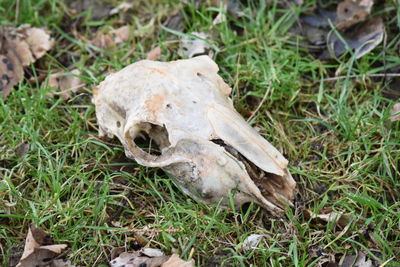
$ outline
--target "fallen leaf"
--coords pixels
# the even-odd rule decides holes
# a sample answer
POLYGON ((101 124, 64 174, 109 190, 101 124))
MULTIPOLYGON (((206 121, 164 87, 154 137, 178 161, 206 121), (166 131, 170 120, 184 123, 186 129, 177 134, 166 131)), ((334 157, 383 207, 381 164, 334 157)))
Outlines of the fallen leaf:
POLYGON ((128 40, 130 36, 130 32, 131 32, 130 28, 131 27, 126 25, 112 31, 110 33, 115 44, 119 44, 124 42, 128 40))
POLYGON ((210 51, 210 46, 203 40, 208 38, 207 34, 203 32, 197 33, 199 32, 192 32, 191 34, 195 37, 186 37, 182 38, 181 43, 181 48, 179 52, 180 56, 184 57, 185 58, 190 58, 201 55, 207 55, 211 50, 210 51))
POLYGON ((91 16, 91 19, 96 20, 100 20, 108 17, 110 13, 110 12, 113 8, 113 5, 105 3, 107 2, 103 0, 68 0, 67 3, 70 9, 74 10, 74 13, 90 12, 91 16))
POLYGON ((109 15, 113 15, 121 12, 126 12, 133 7, 133 3, 124 2, 120 4, 116 7, 112 9, 109 13, 109 15))
POLYGON ((48 33, 43 29, 39 28, 32 28, 28 25, 26 25, 23 29, 24 32, 23 35, 26 36, 26 41, 29 46, 29 47, 32 52, 33 56, 37 59, 41 58, 45 53, 53 47, 54 43, 54 39, 52 39, 48 33))
POLYGON ((42 230, 33 226, 32 225, 29 229, 25 244, 24 251, 18 264, 17 263, 17 267, 45 266, 52 264, 55 257, 59 256, 62 250, 68 246, 63 244, 54 245, 52 237, 42 230))
POLYGON ((345 257, 342 264, 341 263, 340 267, 350 267, 354 266, 361 267, 371 267, 375 266, 375 265, 372 260, 368 260, 366 256, 368 256, 363 252, 358 252, 358 254, 356 255, 354 254, 345 256, 345 257))
POLYGON ((149 267, 159 267, 157 266, 166 267, 191 267, 194 265, 190 262, 184 261, 180 259, 178 255, 174 254, 171 256, 166 256, 158 249, 147 248, 139 251, 129 252, 123 252, 114 258, 110 262, 110 267, 119 267, 123 266, 128 267, 140 267, 144 266, 149 267))
POLYGON ((111 267, 119 267, 123 266, 128 267, 134 267, 145 266, 149 267, 154 266, 159 266, 165 262, 169 259, 169 256, 164 256, 152 258, 146 256, 142 256, 140 252, 123 252, 116 258, 111 261, 110 262, 111 267))
POLYGON ((150 248, 143 248, 139 251, 144 255, 150 257, 159 257, 164 256, 164 254, 160 249, 150 248))
POLYGON ((79 70, 75 69, 68 73, 66 72, 61 72, 52 74, 49 76, 48 85, 48 86, 61 89, 59 93, 53 93, 56 94, 60 94, 64 99, 68 99, 71 97, 71 93, 75 93, 86 84, 78 77, 81 74, 79 70))
POLYGON ((28 66, 44 55, 47 51, 51 49, 54 44, 54 40, 50 36, 44 29, 38 28, 32 28, 27 23, 17 28, 0 27, 0 32, 0 91, 4 97, 7 97, 14 86, 22 80, 23 76, 23 68, 28 66))
POLYGON ((353 26, 340 33, 342 38, 341 39, 334 31, 328 38, 328 50, 320 57, 323 59, 338 57, 345 53, 349 49, 354 50, 355 58, 358 59, 372 50, 378 45, 382 42, 383 38, 384 31, 384 27, 383 22, 381 18, 374 18, 360 23, 353 26), (342 39, 345 41, 343 43, 342 39))
POLYGON ((242 246, 244 251, 246 252, 251 250, 255 248, 257 248, 258 245, 263 238, 263 236, 258 234, 251 234, 243 241, 243 245, 242 246))
POLYGON ((160 58, 161 54, 161 50, 160 46, 157 46, 147 53, 146 59, 151 60, 156 60, 160 58))
POLYGON ((318 214, 317 214, 307 209, 303 209, 303 214, 309 219, 317 219, 324 222, 334 223, 343 229, 346 225, 348 225, 351 219, 350 215, 345 215, 341 212, 335 212, 330 209, 328 209, 324 211, 321 211, 324 213, 318 214))
POLYGON ((105 34, 100 32, 98 33, 97 33, 94 39, 90 41, 89 42, 89 43, 102 49, 110 48, 111 47, 115 46, 115 44, 114 42, 108 34, 105 34))
POLYGON ((338 29, 344 29, 348 28, 353 25, 358 23, 364 21, 370 13, 373 5, 373 0, 344 0, 338 4, 337 9, 337 18, 336 25, 338 29))
POLYGON ((194 266, 192 262, 188 261, 185 261, 180 258, 177 254, 173 254, 168 260, 161 265, 161 267, 190 267, 194 266))
POLYGON ((216 25, 221 23, 227 21, 227 19, 224 13, 220 12, 214 19, 213 21, 213 25, 216 25))
POLYGON ((390 112, 390 114, 391 114, 393 115, 388 118, 393 122, 399 120, 400 120, 400 102, 395 104, 390 112))

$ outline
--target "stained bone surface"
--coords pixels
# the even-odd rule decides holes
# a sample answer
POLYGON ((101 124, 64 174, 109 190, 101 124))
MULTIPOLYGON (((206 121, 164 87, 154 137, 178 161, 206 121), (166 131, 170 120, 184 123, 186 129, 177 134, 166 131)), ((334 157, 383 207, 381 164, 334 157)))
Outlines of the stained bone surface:
POLYGON ((237 206, 249 202, 255 202, 267 209, 272 213, 280 212, 290 203, 294 196, 296 184, 287 168, 288 162, 277 149, 262 137, 236 112, 229 96, 231 89, 218 74, 218 65, 207 56, 201 56, 190 59, 165 62, 143 60, 130 65, 106 78, 100 85, 94 88, 94 100, 100 136, 117 137, 124 147, 127 156, 144 166, 161 168, 172 175, 182 191, 198 201, 205 203, 217 203, 222 200, 222 205, 228 205, 230 194, 237 206), (159 148, 158 154, 140 147, 137 139, 142 136, 149 136, 151 143, 159 148))

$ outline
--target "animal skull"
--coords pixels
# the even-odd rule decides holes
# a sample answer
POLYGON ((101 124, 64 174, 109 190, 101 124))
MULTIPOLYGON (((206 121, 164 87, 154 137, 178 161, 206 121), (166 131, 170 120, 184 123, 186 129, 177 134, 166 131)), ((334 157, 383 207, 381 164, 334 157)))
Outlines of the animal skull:
POLYGON ((253 129, 246 122, 235 110, 229 96, 231 89, 218 74, 218 65, 207 56, 201 56, 190 59, 167 62, 143 60, 130 65, 118 72, 109 76, 93 91, 100 136, 117 137, 124 146, 127 157, 136 160, 139 164, 150 167, 160 167, 173 176, 181 189, 196 200, 206 203, 215 203, 223 199, 222 204, 227 204, 230 192, 234 192, 233 199, 237 205, 253 201, 268 209, 273 213, 282 211, 293 198, 296 184, 287 168, 287 160, 268 142, 253 129), (135 140, 145 132, 162 151, 159 155, 149 153, 139 147, 135 140))

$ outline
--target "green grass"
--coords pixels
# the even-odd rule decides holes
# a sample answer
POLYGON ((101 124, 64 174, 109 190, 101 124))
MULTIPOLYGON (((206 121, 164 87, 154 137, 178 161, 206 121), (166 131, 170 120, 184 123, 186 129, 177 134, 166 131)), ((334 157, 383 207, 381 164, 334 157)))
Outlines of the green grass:
MULTIPOLYGON (((387 8, 375 11, 386 18, 387 42, 356 61, 347 55, 338 61, 322 62, 316 59, 294 39, 286 33, 293 21, 292 11, 280 9, 274 4, 266 6, 251 4, 244 9, 245 18, 235 22, 230 16, 227 21, 244 27, 244 35, 237 35, 228 22, 212 25, 217 9, 204 7, 196 10, 187 5, 180 4, 185 15, 184 32, 197 31, 211 32, 211 44, 216 47, 215 60, 220 65, 220 74, 233 89, 232 97, 236 108, 246 118, 255 107, 248 101, 250 97, 261 100, 270 84, 267 100, 250 123, 290 160, 290 169, 299 185, 295 206, 287 211, 284 217, 272 217, 265 211, 253 204, 238 211, 200 204, 185 196, 162 170, 142 167, 124 157, 123 149, 116 140, 98 140, 94 106, 91 102, 91 86, 97 85, 107 74, 146 57, 147 52, 157 45, 162 47, 161 61, 178 59, 177 45, 166 41, 179 39, 159 25, 178 8, 168 1, 138 1, 135 5, 132 23, 139 29, 136 36, 116 49, 96 51, 75 38, 68 30, 69 20, 64 17, 66 8, 63 2, 47 0, 37 1, 21 0, 17 19, 14 1, 2 1, 0 22, 17 25, 28 22, 35 26, 46 25, 54 34, 58 44, 33 67, 33 75, 46 74, 63 69, 61 61, 76 54, 71 66, 81 70, 83 79, 87 82, 86 91, 67 101, 47 94, 52 90, 45 85, 24 81, 14 89, 6 100, 0 100, 0 262, 5 266, 11 254, 11 247, 23 244, 29 224, 34 223, 49 232, 57 242, 69 244, 68 258, 74 263, 85 266, 95 266, 109 261, 111 247, 126 246, 133 249, 143 239, 149 246, 161 248, 167 254, 175 252, 201 266, 212 263, 239 266, 317 266, 318 259, 311 256, 309 249, 316 246, 331 254, 340 256, 363 250, 372 258, 390 262, 385 266, 400 266, 400 242, 400 123, 391 123, 388 119, 393 102, 381 93, 389 85, 378 78, 370 78, 368 74, 383 73, 385 68, 399 66, 398 48, 400 16, 395 1, 387 1, 387 8), (302 212, 305 207, 317 213, 327 206, 351 216, 348 227, 343 230, 331 224, 323 224, 307 219, 302 212), (264 234, 264 239, 257 250, 245 253, 240 246, 243 240, 251 233, 264 234), (16 156, 13 150, 24 141, 31 145, 29 152, 23 157, 16 156), (336 75, 348 77, 334 81, 323 80, 336 75), (354 79, 350 75, 364 75, 354 79)), ((79 30, 88 40, 96 30, 106 30, 118 20, 114 17, 98 23, 85 18, 79 30)), ((307 0, 304 6, 293 11, 299 12, 315 2, 307 0)))

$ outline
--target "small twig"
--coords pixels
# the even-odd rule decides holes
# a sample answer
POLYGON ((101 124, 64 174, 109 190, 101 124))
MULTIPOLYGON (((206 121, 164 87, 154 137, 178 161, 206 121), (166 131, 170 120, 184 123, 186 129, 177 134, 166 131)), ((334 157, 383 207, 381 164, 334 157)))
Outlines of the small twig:
POLYGON ((63 90, 59 92, 51 92, 55 95, 62 95, 67 93, 72 92, 81 88, 85 86, 85 84, 80 84, 76 86, 74 86, 65 90, 63 90))
POLYGON ((251 119, 253 119, 256 114, 264 103, 265 102, 268 95, 270 91, 271 87, 271 83, 269 83, 267 87, 266 91, 262 99, 255 110, 252 112, 250 116, 247 120, 248 123, 251 119))
POLYGON ((142 233, 160 233, 165 232, 170 234, 174 233, 181 232, 181 230, 172 228, 164 229, 142 229, 136 228, 124 227, 124 229, 131 231, 129 232, 142 233))
POLYGON ((324 83, 326 81, 334 81, 347 78, 351 78, 368 77, 400 77, 400 73, 379 73, 375 74, 361 74, 357 75, 341 76, 327 78, 323 79, 324 83))

